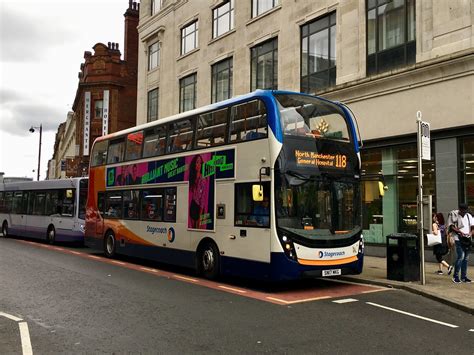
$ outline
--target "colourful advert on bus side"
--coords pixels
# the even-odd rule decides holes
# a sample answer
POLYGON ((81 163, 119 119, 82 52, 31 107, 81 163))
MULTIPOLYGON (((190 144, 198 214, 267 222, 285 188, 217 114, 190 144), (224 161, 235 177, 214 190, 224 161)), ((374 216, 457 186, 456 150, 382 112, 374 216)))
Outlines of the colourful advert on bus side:
POLYGON ((222 151, 197 153, 187 156, 137 163, 128 164, 120 166, 107 168, 106 186, 110 187, 153 184, 175 182, 189 182, 188 205, 188 229, 214 230, 215 180, 221 179, 234 178, 235 174, 235 149, 228 149, 222 151))

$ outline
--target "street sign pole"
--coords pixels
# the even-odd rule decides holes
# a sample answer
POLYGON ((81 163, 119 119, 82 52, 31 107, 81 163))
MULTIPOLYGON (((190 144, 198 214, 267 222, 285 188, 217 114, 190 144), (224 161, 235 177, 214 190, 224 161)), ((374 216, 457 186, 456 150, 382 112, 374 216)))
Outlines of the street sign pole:
POLYGON ((423 177, 422 160, 431 160, 430 143, 430 128, 429 123, 422 121, 422 114, 419 110, 416 115, 417 119, 417 128, 418 132, 417 134, 418 156, 418 219, 420 247, 420 262, 421 284, 426 285, 425 270, 424 238, 423 213, 423 177))

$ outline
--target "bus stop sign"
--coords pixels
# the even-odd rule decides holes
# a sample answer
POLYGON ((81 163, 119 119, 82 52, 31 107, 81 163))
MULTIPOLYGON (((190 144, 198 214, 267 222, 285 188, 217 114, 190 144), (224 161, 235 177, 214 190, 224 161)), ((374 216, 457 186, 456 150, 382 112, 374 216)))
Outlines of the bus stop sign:
POLYGON ((421 130, 420 136, 421 134, 422 159, 425 160, 431 160, 431 156, 430 137, 430 124, 427 122, 423 122, 422 120, 421 125, 421 130))

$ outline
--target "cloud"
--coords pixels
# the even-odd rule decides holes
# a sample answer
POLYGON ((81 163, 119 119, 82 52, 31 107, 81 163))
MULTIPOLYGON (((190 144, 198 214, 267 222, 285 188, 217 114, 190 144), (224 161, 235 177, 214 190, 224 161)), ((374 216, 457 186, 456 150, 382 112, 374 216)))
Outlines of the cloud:
MULTIPOLYGON (((31 15, 23 13, 15 9, 7 7, 7 4, 3 3, 0 10, 0 61, 5 62, 34 62, 48 55, 48 51, 63 44, 69 38, 74 38, 70 30, 59 22, 45 16, 41 17, 41 21, 31 15)), ((40 7, 36 10, 41 11, 40 7)))
POLYGON ((42 125, 44 131, 56 131, 59 124, 66 120, 67 112, 61 112, 57 107, 41 102, 37 102, 26 96, 22 96, 16 92, 3 89, 0 92, 0 130, 10 133, 17 136, 25 136, 29 134, 29 127, 42 125))

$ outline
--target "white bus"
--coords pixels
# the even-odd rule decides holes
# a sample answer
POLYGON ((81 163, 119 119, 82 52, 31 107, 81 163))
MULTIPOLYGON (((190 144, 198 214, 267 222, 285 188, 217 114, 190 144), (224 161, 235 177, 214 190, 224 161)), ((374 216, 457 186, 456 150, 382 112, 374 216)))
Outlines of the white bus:
POLYGON ((87 205, 85 241, 88 246, 100 250, 110 257, 117 253, 152 259, 162 262, 195 268, 207 278, 214 278, 223 273, 270 280, 292 279, 307 276, 329 276, 361 272, 363 261, 363 240, 361 232, 360 162, 359 146, 354 118, 346 106, 317 97, 294 92, 258 90, 252 93, 98 138, 93 145, 89 173, 89 192, 87 205))
POLYGON ((0 216, 1 230, 4 237, 14 235, 45 240, 50 243, 59 242, 69 242, 84 243, 85 209, 88 184, 88 178, 70 178, 72 179, 49 180, 29 182, 0 183, 0 216))

